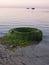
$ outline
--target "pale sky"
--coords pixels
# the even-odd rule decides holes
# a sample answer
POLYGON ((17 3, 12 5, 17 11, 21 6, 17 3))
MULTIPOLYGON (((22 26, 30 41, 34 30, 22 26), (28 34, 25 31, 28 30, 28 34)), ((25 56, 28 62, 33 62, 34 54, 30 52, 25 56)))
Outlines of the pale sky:
POLYGON ((0 0, 0 7, 43 7, 41 8, 45 7, 43 8, 49 8, 49 0, 0 0))

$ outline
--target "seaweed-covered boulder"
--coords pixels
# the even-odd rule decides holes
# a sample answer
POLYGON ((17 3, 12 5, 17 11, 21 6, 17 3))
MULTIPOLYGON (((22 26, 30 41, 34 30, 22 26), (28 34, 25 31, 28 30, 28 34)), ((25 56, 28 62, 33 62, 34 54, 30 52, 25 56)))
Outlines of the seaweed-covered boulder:
MULTIPOLYGON (((24 27, 20 27, 18 28, 14 28, 10 30, 9 31, 7 34, 6 38, 7 40, 10 44, 15 44, 13 45, 17 44, 15 45, 20 46, 22 45, 22 46, 26 45, 33 44, 33 42, 39 42, 42 40, 42 31, 38 29, 34 28, 24 27)), ((34 44, 35 44, 36 43, 34 43, 34 44)))
POLYGON ((20 28, 15 28, 10 30, 7 35, 10 37, 12 37, 14 39, 18 39, 31 41, 35 40, 36 41, 41 41, 42 39, 42 34, 41 30, 34 28, 30 28, 22 27, 20 28))

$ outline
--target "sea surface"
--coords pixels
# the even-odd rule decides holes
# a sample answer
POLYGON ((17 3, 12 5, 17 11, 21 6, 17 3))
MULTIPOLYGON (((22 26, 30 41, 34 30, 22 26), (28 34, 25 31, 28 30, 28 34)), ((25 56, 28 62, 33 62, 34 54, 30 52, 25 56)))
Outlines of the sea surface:
POLYGON ((0 8, 0 37, 5 36, 8 31, 12 28, 19 27, 30 27, 37 28, 41 30, 43 34, 43 40, 37 45, 36 46, 32 46, 20 49, 16 50, 19 51, 15 54, 20 54, 20 56, 23 52, 24 54, 25 55, 21 58, 25 60, 26 65, 49 65, 49 9, 35 9, 35 10, 23 8, 0 8), (26 61, 27 59, 27 63, 26 61))
POLYGON ((35 9, 35 10, 23 8, 0 8, 0 36, 2 36, 6 35, 6 34, 8 31, 9 30, 12 28, 19 27, 30 27, 37 28, 41 30, 42 30, 43 34, 43 39, 47 41, 49 41, 49 9, 35 9))
POLYGON ((49 9, 35 9, 35 10, 23 8, 0 8, 0 37, 6 35, 6 34, 11 28, 20 27, 31 27, 40 29, 43 33, 43 40, 49 41, 49 9))

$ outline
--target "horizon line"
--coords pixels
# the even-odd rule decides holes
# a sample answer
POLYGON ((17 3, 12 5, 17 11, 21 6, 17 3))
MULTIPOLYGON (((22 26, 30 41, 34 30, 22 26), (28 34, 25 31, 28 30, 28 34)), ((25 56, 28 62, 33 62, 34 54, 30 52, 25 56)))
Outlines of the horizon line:
POLYGON ((49 9, 49 7, 44 8, 46 7, 0 7, 1 8, 30 8, 41 9, 49 9))

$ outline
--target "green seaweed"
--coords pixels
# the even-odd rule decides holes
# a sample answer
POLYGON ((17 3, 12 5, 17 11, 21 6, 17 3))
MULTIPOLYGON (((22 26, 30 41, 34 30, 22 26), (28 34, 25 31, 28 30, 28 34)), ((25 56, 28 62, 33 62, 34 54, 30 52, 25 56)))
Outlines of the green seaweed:
POLYGON ((1 43, 4 44, 5 44, 9 47, 14 48, 18 46, 22 47, 34 44, 38 44, 42 39, 42 31, 38 29, 34 28, 24 27, 20 27, 18 28, 14 28, 8 31, 8 32, 5 37, 4 37, 1 39, 0 40, 1 43))

